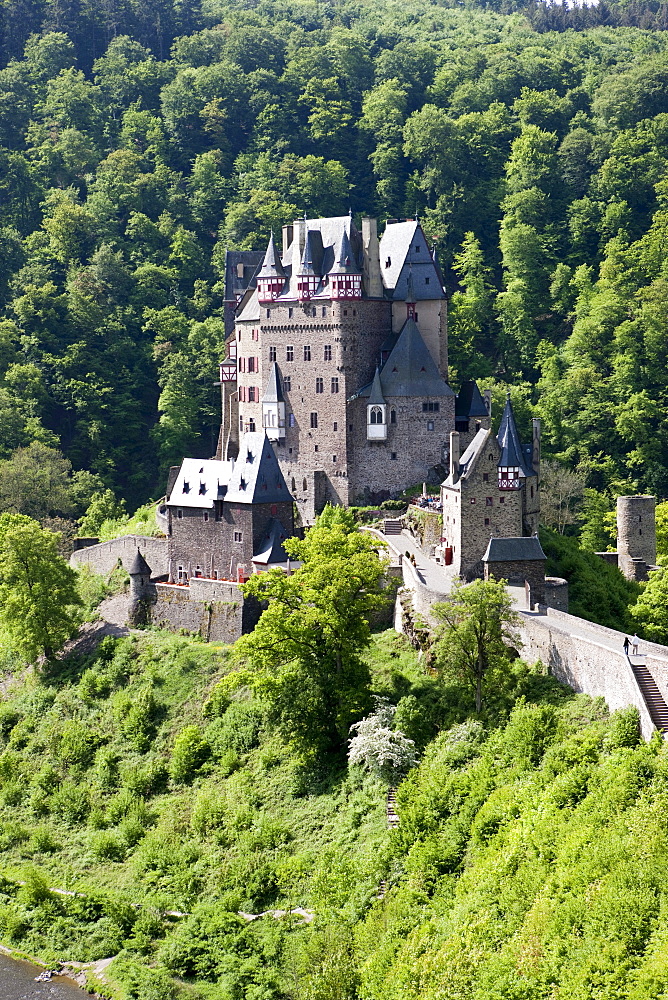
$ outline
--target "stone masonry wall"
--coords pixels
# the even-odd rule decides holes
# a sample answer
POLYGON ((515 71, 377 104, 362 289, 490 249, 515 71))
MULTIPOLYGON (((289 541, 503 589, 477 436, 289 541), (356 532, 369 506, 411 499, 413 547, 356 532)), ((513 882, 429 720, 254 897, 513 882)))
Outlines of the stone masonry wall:
POLYGON ((261 611, 258 602, 245 600, 240 590, 236 585, 222 581, 193 580, 188 587, 164 584, 151 584, 149 619, 151 625, 178 633, 182 631, 199 634, 207 641, 233 643, 243 634, 250 632, 259 618, 261 611))
POLYGON ((153 576, 165 575, 168 571, 168 552, 167 539, 147 536, 128 535, 75 551, 70 558, 70 564, 76 568, 87 566, 96 574, 107 575, 115 568, 120 560, 125 568, 128 568, 137 550, 141 551, 150 567, 153 576))
POLYGON ((541 560, 528 560, 518 561, 496 562, 485 564, 485 579, 493 578, 497 580, 505 579, 512 586, 519 586, 524 587, 527 582, 530 588, 529 598, 532 606, 545 603, 545 563, 541 560))

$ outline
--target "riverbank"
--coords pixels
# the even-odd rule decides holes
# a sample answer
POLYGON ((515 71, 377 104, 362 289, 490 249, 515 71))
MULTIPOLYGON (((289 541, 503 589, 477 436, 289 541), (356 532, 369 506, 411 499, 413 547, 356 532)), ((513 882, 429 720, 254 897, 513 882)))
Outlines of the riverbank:
POLYGON ((35 962, 24 957, 17 958, 8 948, 0 945, 0 980, 2 984, 2 1000, 30 1000, 47 997, 51 1000, 83 1000, 83 996, 90 996, 70 976, 63 973, 53 977, 47 982, 37 982, 36 978, 44 968, 35 962))

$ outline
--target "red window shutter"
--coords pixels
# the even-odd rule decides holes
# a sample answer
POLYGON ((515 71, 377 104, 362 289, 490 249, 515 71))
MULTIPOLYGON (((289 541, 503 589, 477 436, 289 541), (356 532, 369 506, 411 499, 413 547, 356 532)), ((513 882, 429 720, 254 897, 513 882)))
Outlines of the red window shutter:
POLYGON ((260 391, 260 387, 256 387, 255 390, 256 401, 259 402, 261 401, 260 391))

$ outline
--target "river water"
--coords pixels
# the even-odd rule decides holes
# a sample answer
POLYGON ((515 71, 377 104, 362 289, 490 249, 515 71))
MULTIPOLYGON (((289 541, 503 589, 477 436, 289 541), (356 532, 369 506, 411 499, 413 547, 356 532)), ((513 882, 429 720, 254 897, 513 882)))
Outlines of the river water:
POLYGON ((62 977, 57 977, 47 983, 38 983, 33 980, 42 970, 26 962, 14 960, 0 953, 0 1000, 82 1000, 87 995, 71 981, 62 977))

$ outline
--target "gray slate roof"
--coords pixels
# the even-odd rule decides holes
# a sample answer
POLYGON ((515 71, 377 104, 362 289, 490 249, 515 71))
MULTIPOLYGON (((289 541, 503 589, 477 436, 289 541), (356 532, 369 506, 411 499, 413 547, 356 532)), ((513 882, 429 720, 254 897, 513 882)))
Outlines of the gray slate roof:
POLYGON ((235 251, 227 250, 225 254, 225 301, 235 302, 249 286, 254 287, 255 283, 256 273, 262 262, 264 254, 260 251, 235 251), (239 264, 243 265, 243 276, 239 278, 237 271, 239 264))
POLYGON ((269 243, 266 250, 261 268, 257 273, 257 277, 285 277, 285 271, 279 255, 276 249, 272 232, 269 243))
POLYGON ((486 417, 488 414, 484 399, 475 381, 471 380, 463 383, 457 396, 455 407, 455 416, 465 418, 486 417))
POLYGON ((480 428, 463 453, 460 458, 459 464, 460 476, 454 484, 449 473, 447 477, 441 485, 448 488, 457 488, 460 480, 465 480, 473 468, 474 463, 478 456, 488 444, 489 440, 494 441, 493 433, 490 429, 480 428))
POLYGON ((434 262, 421 226, 415 219, 404 222, 388 223, 380 241, 380 261, 383 283, 388 293, 394 300, 415 301, 445 297, 440 272, 434 262), (409 293, 408 286, 409 276, 413 284, 412 298, 408 298, 409 293))
POLYGON ((379 372, 377 367, 372 384, 369 398, 368 405, 384 405, 385 401, 382 390, 379 372))
POLYGON ((497 438, 501 449, 501 453, 498 464, 500 468, 519 467, 521 476, 535 476, 534 470, 526 466, 525 455, 519 437, 509 396, 505 405, 497 438))
POLYGON ((266 565, 278 563, 283 563, 288 560, 288 556, 282 544, 287 536, 285 529, 281 523, 276 518, 272 518, 269 523, 266 531, 258 547, 257 553, 253 555, 252 560, 255 563, 266 565))
POLYGON ((496 537, 490 538, 486 551, 482 558, 483 562, 541 561, 546 561, 546 556, 542 549, 538 537, 532 536, 530 537, 514 537, 500 538, 496 537))
MULTIPOLYGON (((442 377, 435 364, 414 320, 409 317, 404 325, 394 347, 380 373, 380 381, 384 397, 443 397, 454 396, 454 392, 442 377)), ((372 388, 371 384, 360 392, 360 396, 369 396, 372 388)))
POLYGON ((269 376, 264 394, 262 400, 263 403, 273 403, 284 402, 284 398, 280 376, 279 376, 277 362, 272 362, 270 367, 269 376))
POLYGON ((209 460, 184 458, 167 501, 168 506, 208 509, 212 509, 215 500, 224 498, 229 480, 233 470, 233 463, 214 459, 209 460))
POLYGON ((127 571, 129 575, 151 575, 151 569, 141 552, 137 548, 134 558, 133 558, 127 571))
POLYGON ((245 433, 240 441, 238 457, 235 461, 225 497, 226 502, 246 504, 288 502, 292 499, 270 442, 265 431, 245 433))

